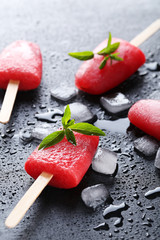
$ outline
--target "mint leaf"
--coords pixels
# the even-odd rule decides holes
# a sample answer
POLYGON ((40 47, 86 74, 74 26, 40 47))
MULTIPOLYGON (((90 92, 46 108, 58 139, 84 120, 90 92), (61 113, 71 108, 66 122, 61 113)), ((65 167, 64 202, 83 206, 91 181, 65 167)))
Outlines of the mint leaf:
POLYGON ((93 58, 94 57, 94 53, 91 51, 86 51, 82 52, 78 52, 68 53, 70 56, 80 60, 88 60, 93 58))
POLYGON ((110 45, 110 53, 112 53, 117 50, 120 44, 120 42, 115 42, 117 43, 112 43, 114 44, 110 45))
POLYGON ((105 133, 103 131, 96 127, 91 124, 87 123, 78 123, 73 125, 72 125, 69 127, 70 129, 79 133, 81 133, 87 135, 92 135, 101 136, 105 136, 105 133))
POLYGON ((38 150, 42 149, 42 148, 44 149, 48 147, 52 146, 58 143, 63 140, 65 133, 64 135, 64 130, 60 130, 62 131, 57 131, 52 133, 45 138, 43 140, 40 144, 38 150))
POLYGON ((67 127, 69 127, 71 125, 75 124, 75 120, 73 119, 71 120, 67 123, 67 127))
POLYGON ((107 61, 106 60, 105 58, 104 58, 101 63, 99 67, 99 69, 105 68, 103 67, 105 66, 107 61))
POLYGON ((107 47, 110 47, 112 39, 111 31, 110 33, 109 31, 109 35, 107 47))
POLYGON ((108 40, 107 47, 106 47, 97 53, 97 54, 101 55, 105 55, 103 56, 110 54, 110 49, 112 38, 112 36, 110 32, 109 31, 109 36, 108 40))
MULTIPOLYGON (((67 106, 64 113, 64 114, 62 118, 62 122, 64 129, 52 133, 45 138, 43 140, 40 144, 38 150, 47 148, 52 146, 58 143, 63 140, 64 136, 66 135, 67 140, 71 143, 75 145, 76 145, 76 140, 73 131, 78 132, 82 134, 91 135, 101 136, 105 136, 105 134, 103 131, 96 127, 91 124, 87 123, 79 123, 75 124, 75 120, 74 119, 70 120, 71 114, 70 108, 68 104, 67 106)), ((106 58, 105 56, 106 62, 109 57, 108 55, 106 58)))
POLYGON ((62 118, 62 123, 64 127, 64 129, 70 119, 71 117, 71 113, 69 105, 67 105, 65 109, 64 114, 62 118))
MULTIPOLYGON (((99 69, 103 69, 106 64, 107 61, 110 57, 110 65, 112 65, 112 60, 122 61, 123 59, 119 57, 118 58, 118 55, 111 54, 117 50, 120 44, 120 42, 118 42, 111 44, 112 40, 112 36, 110 31, 109 34, 108 40, 107 44, 107 47, 104 48, 96 54, 101 55, 105 57, 101 62, 99 68, 99 69)), ((70 56, 76 58, 80 60, 88 60, 94 57, 94 53, 91 51, 86 51, 82 52, 77 52, 69 53, 70 56)))
POLYGON ((118 43, 114 43, 108 47, 105 48, 98 52, 98 55, 103 55, 104 56, 109 55, 118 49, 118 48, 120 44, 120 42, 116 42, 118 43))
POLYGON ((110 54, 110 47, 107 47, 103 49, 96 54, 101 55, 105 56, 109 54, 110 54))
POLYGON ((120 61, 124 61, 122 60, 124 59, 118 56, 120 53, 113 53, 115 54, 111 54, 110 57, 111 58, 114 60, 120 61))
POLYGON ((66 137, 69 142, 76 146, 76 141, 75 136, 72 130, 68 128, 65 130, 66 137))
POLYGON ((101 63, 99 67, 99 69, 105 68, 103 67, 105 66, 107 61, 109 58, 109 56, 108 56, 104 58, 101 63))

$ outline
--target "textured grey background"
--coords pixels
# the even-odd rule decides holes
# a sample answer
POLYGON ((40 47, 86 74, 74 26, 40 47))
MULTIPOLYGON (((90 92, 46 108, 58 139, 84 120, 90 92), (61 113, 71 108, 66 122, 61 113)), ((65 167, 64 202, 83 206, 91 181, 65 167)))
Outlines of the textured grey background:
MULTIPOLYGON (((33 181, 24 170, 24 162, 37 144, 33 142, 25 145, 14 140, 13 135, 18 134, 19 130, 28 127, 32 128, 39 122, 34 118, 35 113, 45 111, 56 107, 63 110, 64 105, 50 97, 50 88, 61 83, 74 86, 74 75, 80 63, 68 57, 67 52, 79 50, 91 50, 98 44, 107 37, 109 30, 113 36, 122 38, 129 41, 160 16, 160 0, 125 0, 121 1, 117 0, 76 0, 46 0, 16 0, 8 1, 0 0, 0 50, 13 41, 23 39, 35 42, 40 46, 43 57, 43 76, 41 85, 38 89, 25 93, 18 93, 11 121, 5 126, 1 124, 0 151, 1 151, 0 164, 0 239, 4 240, 33 239, 52 239, 57 240, 74 239, 109 239, 109 233, 112 233, 112 239, 160 239, 159 197, 150 201, 143 196, 146 191, 159 185, 160 175, 154 170, 154 162, 139 156, 133 149, 133 140, 136 135, 130 133, 125 135, 108 132, 106 137, 101 144, 107 147, 117 146, 122 148, 122 152, 129 152, 132 156, 132 160, 125 157, 119 157, 119 170, 115 178, 111 178, 97 174, 90 169, 81 183, 76 189, 68 190, 59 190, 47 187, 28 212, 21 223, 14 229, 5 229, 4 221, 17 202, 29 187, 33 181), (131 207, 124 214, 124 224, 117 231, 113 224, 115 219, 107 220, 110 230, 97 232, 92 228, 104 221, 102 214, 102 208, 94 212, 86 208, 80 198, 81 191, 84 187, 104 181, 110 191, 116 205, 124 201, 131 207), (147 218, 152 218, 152 227, 142 226, 142 216, 145 212, 147 218), (133 197, 135 191, 140 195, 138 200, 133 197), (155 210, 147 210, 146 206, 154 206, 155 210), (42 104, 47 108, 41 110, 42 104), (132 218, 133 222, 127 221, 132 218), (132 165, 136 165, 133 170, 132 165)), ((159 89, 159 71, 154 79, 151 72, 147 76, 139 78, 136 74, 116 89, 123 92, 134 102, 142 98, 146 98, 154 89, 159 89)), ((79 93, 75 100, 85 103, 98 117, 111 118, 108 114, 101 109, 99 102, 99 97, 93 97, 83 93, 79 93)), ((152 55, 152 60, 160 61, 160 46, 159 41, 160 33, 156 33, 153 37, 144 43, 141 47, 147 57, 152 55)), ((4 91, 0 90, 0 103, 3 99, 4 91)))

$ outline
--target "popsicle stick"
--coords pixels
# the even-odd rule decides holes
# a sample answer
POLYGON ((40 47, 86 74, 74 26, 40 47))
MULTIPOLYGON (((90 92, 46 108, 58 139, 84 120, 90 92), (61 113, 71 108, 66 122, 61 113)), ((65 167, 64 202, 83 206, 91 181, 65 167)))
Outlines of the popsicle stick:
POLYGON ((133 39, 129 42, 132 44, 138 47, 140 45, 155 33, 160 29, 160 19, 158 19, 155 21, 150 25, 143 31, 139 34, 133 39))
MULTIPOLYGON (((28 190, 15 207, 8 217, 5 222, 5 224, 8 228, 12 228, 16 226, 21 220, 30 207, 34 202, 46 186, 49 182, 52 179, 53 175, 45 172, 42 172, 42 173, 36 180, 33 184, 28 190)), ((130 42, 136 46, 138 46, 146 40, 151 36, 157 31, 160 29, 160 19, 159 19, 156 21, 147 28, 130 42)))
POLYGON ((10 80, 8 84, 4 98, 1 109, 0 116, 0 122, 5 124, 6 123, 10 120, 10 118, 14 104, 18 89, 20 81, 16 80, 10 80))
POLYGON ((5 224, 8 228, 12 228, 16 226, 21 220, 24 216, 25 214, 37 198, 46 186, 50 181, 52 179, 53 175, 45 172, 42 172, 36 180, 27 191, 12 211, 8 217, 5 222, 5 224))

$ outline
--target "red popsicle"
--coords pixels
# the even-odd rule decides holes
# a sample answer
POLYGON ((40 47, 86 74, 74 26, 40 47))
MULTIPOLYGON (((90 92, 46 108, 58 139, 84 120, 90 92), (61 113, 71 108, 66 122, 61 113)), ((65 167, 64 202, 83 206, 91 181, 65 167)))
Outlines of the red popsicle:
POLYGON ((0 116, 0 122, 5 123, 9 121, 10 116, 14 103, 16 95, 18 90, 29 90, 34 89, 38 87, 41 81, 42 71, 42 58, 40 48, 34 43, 22 40, 14 42, 5 48, 0 55, 0 88, 7 89, 4 100, 2 106, 0 116))
POLYGON ((42 172, 46 172, 50 173, 54 176, 50 182, 49 185, 60 188, 64 188, 66 189, 76 187, 79 183, 88 169, 92 161, 92 159, 96 151, 98 144, 99 140, 99 136, 89 136, 78 133, 75 133, 76 140, 77 144, 76 147, 67 141, 66 137, 59 143, 51 147, 38 151, 38 146, 28 159, 25 164, 25 169, 29 175, 36 179, 42 172))
MULTIPOLYGON (((78 88, 90 94, 101 94, 115 87, 124 81, 132 75, 140 66, 144 64, 145 60, 145 57, 142 51, 128 42, 117 38, 113 38, 112 43, 120 42, 120 47, 114 52, 120 52, 119 56, 124 60, 122 61, 117 61, 113 60, 111 65, 109 59, 103 69, 98 69, 104 57, 96 54, 93 59, 84 62, 80 67, 75 77, 75 83, 78 88)), ((101 43, 101 44, 97 46, 93 52, 96 53, 98 52, 107 46, 107 39, 101 43)))
POLYGON ((69 53, 70 56, 77 58, 80 60, 88 60, 82 64, 76 74, 75 79, 75 85, 81 90, 86 92, 90 94, 95 94, 95 95, 104 93, 109 90, 115 87, 124 81, 134 73, 145 61, 145 57, 142 51, 140 49, 136 48, 156 32, 160 29, 160 19, 155 20, 152 24, 130 41, 130 43, 120 39, 113 38, 113 41, 111 41, 110 36, 108 40, 104 41, 99 45, 97 47, 93 52, 87 51, 88 52, 73 53, 69 53), (115 42, 117 43, 120 42, 120 46, 112 49, 108 47, 115 42), (99 51, 104 50, 106 47, 108 52, 103 52, 103 56, 99 55, 99 51), (105 64, 104 62, 107 58, 107 63, 105 64), (110 60, 111 57, 116 60, 110 60), (114 58, 110 55, 113 54, 114 58))
POLYGON ((148 134, 160 140, 160 100, 141 100, 137 102, 130 108, 128 115, 128 117, 132 124, 139 128, 148 134))
POLYGON ((37 198, 45 187, 48 184, 55 187, 67 189, 76 187, 79 183, 88 169, 92 161, 94 155, 98 146, 99 138, 98 136, 91 136, 83 135, 80 133, 75 133, 76 141, 77 145, 75 146, 67 141, 66 137, 60 142, 53 146, 38 151, 37 147, 33 153, 32 153, 26 162, 25 167, 26 170, 32 177, 37 178, 36 180, 21 199, 7 218, 5 223, 7 227, 12 228, 16 226, 20 221, 23 217, 27 211, 37 198))

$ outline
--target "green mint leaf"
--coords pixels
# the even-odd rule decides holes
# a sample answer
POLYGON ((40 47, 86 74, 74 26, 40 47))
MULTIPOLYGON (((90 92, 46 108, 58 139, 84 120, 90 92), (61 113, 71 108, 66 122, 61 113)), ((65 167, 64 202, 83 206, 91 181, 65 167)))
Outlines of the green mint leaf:
POLYGON ((118 48, 120 44, 120 42, 116 42, 116 43, 111 44, 113 45, 108 46, 97 53, 97 54, 105 56, 105 55, 109 55, 118 49, 118 48))
POLYGON ((106 64, 106 62, 107 62, 105 58, 104 58, 101 63, 99 67, 99 69, 103 69, 106 64))
POLYGON ((102 61, 99 67, 99 69, 105 68, 103 67, 105 66, 107 61, 109 58, 109 56, 106 56, 102 61))
POLYGON ((100 129, 96 127, 91 124, 87 123, 76 123, 78 124, 71 125, 69 128, 74 131, 80 133, 87 135, 92 135, 101 136, 105 136, 105 133, 100 129))
POLYGON ((110 54, 110 49, 112 38, 112 36, 110 32, 109 31, 109 36, 108 40, 107 47, 106 47, 97 53, 100 55, 104 55, 104 56, 108 54, 110 54))
POLYGON ((107 48, 110 47, 112 39, 111 31, 110 33, 109 31, 109 36, 107 46, 107 48))
POLYGON ((73 119, 71 120, 67 123, 67 127, 69 127, 71 125, 75 124, 75 120, 73 119))
POLYGON ((112 43, 114 44, 110 45, 110 53, 112 53, 117 50, 120 44, 120 42, 115 42, 117 43, 112 43))
POLYGON ((104 56, 110 54, 110 47, 105 47, 105 48, 98 52, 97 54, 99 55, 103 55, 104 56))
POLYGON ((113 60, 122 61, 123 61, 123 58, 122 58, 118 56, 120 53, 113 53, 115 54, 111 54, 110 56, 113 60))
POLYGON ((65 130, 66 137, 69 142, 76 146, 76 141, 75 136, 72 130, 68 128, 65 130))
POLYGON ((64 129, 70 119, 71 117, 71 113, 69 105, 67 105, 65 109, 64 114, 62 118, 62 123, 64 127, 64 129))
POLYGON ((62 131, 57 131, 52 133, 45 138, 43 140, 40 144, 38 150, 42 149, 42 148, 44 149, 48 147, 52 146, 58 143, 63 140, 65 133, 64 135, 64 130, 60 130, 62 131))
POLYGON ((70 56, 80 60, 85 60, 83 61, 91 59, 94 57, 94 53, 91 51, 86 51, 82 52, 78 52, 68 53, 70 56))

